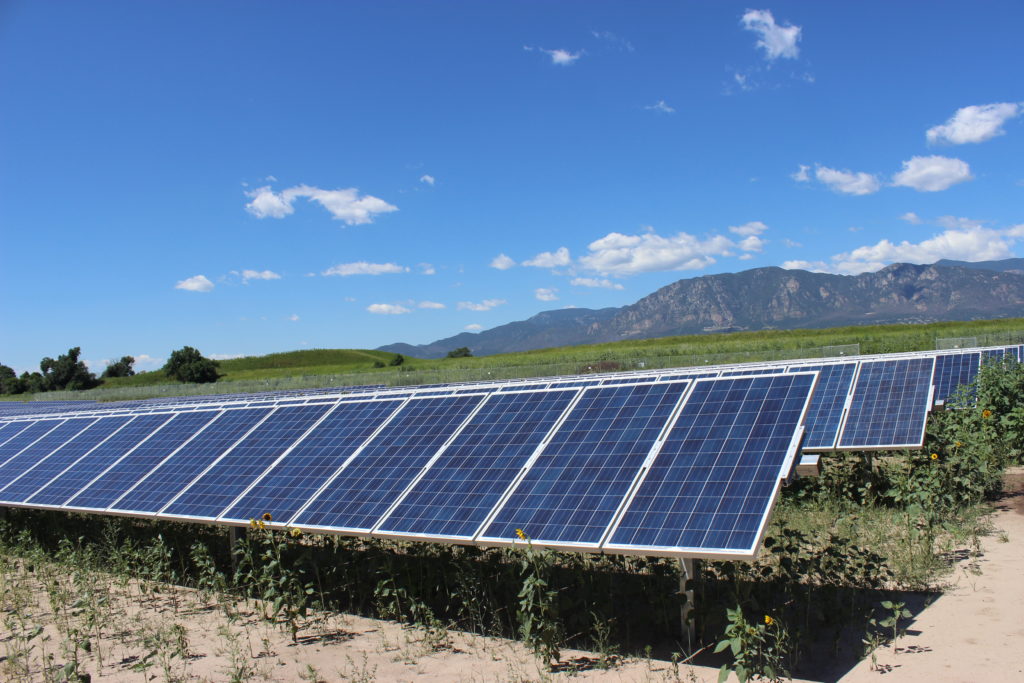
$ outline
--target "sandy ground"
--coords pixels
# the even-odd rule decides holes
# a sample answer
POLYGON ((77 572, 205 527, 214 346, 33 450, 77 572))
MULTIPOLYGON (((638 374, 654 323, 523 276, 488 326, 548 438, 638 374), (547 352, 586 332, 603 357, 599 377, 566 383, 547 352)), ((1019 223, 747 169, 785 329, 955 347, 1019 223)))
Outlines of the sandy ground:
MULTIPOLYGON (((610 681, 717 681, 717 669, 643 658, 605 660, 597 653, 563 650, 564 670, 553 674, 545 670, 519 643, 452 632, 430 632, 393 623, 346 615, 325 616, 306 625, 294 643, 286 632, 260 619, 255 603, 229 608, 186 588, 151 595, 134 583, 113 591, 89 653, 81 653, 81 670, 91 674, 93 683, 168 681, 531 681, 571 679, 610 681)), ((874 663, 870 658, 821 680, 858 682, 1024 681, 1024 476, 1024 467, 1007 476, 1008 495, 1001 501, 993 521, 998 531, 984 539, 981 556, 962 559, 949 579, 949 588, 909 623, 895 650, 889 645, 877 650, 874 663)), ((4 587, 5 619, 0 628, 0 681, 55 681, 56 666, 69 661, 68 638, 56 629, 50 600, 40 586, 21 592, 22 605, 11 610, 13 580, 27 582, 8 573, 4 587), (16 637, 41 624, 48 624, 42 634, 28 641, 16 637), (52 675, 44 677, 43 664, 48 661, 52 675)))
POLYGON ((998 532, 984 539, 982 556, 960 563, 947 590, 909 625, 906 637, 898 640, 896 652, 888 646, 877 651, 877 666, 873 668, 870 658, 863 660, 840 680, 846 683, 873 681, 939 682, 1024 681, 1024 468, 1016 468, 1007 473, 1006 495, 998 505, 994 523, 998 532))

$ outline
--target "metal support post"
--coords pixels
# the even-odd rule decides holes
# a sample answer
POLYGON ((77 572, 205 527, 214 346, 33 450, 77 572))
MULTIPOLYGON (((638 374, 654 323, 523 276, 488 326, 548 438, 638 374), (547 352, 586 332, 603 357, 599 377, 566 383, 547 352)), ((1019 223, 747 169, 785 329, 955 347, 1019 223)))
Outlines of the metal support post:
POLYGON ((694 625, 690 618, 693 609, 694 593, 692 588, 687 588, 687 580, 696 579, 696 567, 694 558, 681 558, 679 562, 680 570, 679 574, 680 588, 680 593, 685 596, 685 603, 681 605, 681 611, 680 615, 682 630, 690 653, 694 652, 696 635, 694 625))

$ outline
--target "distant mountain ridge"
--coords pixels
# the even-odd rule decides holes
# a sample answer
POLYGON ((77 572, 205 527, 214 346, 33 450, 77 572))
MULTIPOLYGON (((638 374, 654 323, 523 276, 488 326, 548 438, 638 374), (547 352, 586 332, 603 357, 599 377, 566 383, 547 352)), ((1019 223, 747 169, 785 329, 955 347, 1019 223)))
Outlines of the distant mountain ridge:
POLYGON ((377 349, 425 358, 443 357, 450 350, 465 346, 478 356, 562 346, 700 333, 771 329, 813 328, 865 324, 919 323, 1024 316, 1024 258, 976 263, 941 261, 932 265, 894 264, 873 273, 845 276, 770 267, 678 280, 629 305, 619 308, 553 310, 477 333, 464 333, 423 345, 393 344, 377 349))

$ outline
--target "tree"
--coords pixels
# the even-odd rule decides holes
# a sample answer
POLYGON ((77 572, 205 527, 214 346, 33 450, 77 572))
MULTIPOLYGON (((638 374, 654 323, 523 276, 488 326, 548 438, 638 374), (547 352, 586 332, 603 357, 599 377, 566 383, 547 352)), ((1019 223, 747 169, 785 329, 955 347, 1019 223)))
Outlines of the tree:
POLYGON ((56 360, 45 356, 39 365, 48 390, 78 390, 94 388, 100 383, 95 376, 79 358, 81 351, 80 347, 73 347, 65 354, 58 356, 56 360))
POLYGON ((10 367, 0 363, 0 394, 21 394, 24 390, 24 384, 18 378, 15 371, 10 367))
POLYGON ((42 374, 38 372, 34 372, 30 373, 26 371, 22 373, 18 380, 22 388, 24 393, 38 393, 47 391, 46 380, 42 374))
POLYGON ((389 363, 390 366, 400 366, 404 363, 405 359, 402 354, 396 354, 395 356, 389 363))
POLYGON ((472 357, 472 353, 468 347, 460 347, 455 349, 448 352, 447 358, 457 358, 472 357))
POLYGON ((203 357, 197 349, 186 345, 181 349, 172 352, 163 370, 168 377, 182 382, 193 383, 204 383, 215 382, 220 376, 218 372, 219 362, 203 357))
POLYGON ((133 367, 135 360, 131 355, 126 355, 118 361, 108 364, 101 378, 128 377, 135 375, 133 367))

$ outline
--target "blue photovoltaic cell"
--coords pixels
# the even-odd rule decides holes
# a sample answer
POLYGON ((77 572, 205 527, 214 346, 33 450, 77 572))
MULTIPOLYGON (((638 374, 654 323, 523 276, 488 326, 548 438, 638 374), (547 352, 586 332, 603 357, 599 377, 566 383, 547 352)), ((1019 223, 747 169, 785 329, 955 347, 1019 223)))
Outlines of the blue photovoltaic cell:
POLYGON ((367 439, 403 404, 401 400, 343 401, 299 444, 268 472, 236 503, 223 515, 223 519, 245 521, 269 512, 274 520, 287 521, 299 510, 367 439))
POLYGON ((543 439, 578 393, 578 389, 495 395, 482 407, 378 529, 387 532, 463 537, 470 540, 543 439))
POLYGON ((547 387, 549 383, 539 383, 537 384, 514 384, 505 386, 500 388, 499 391, 503 393, 505 392, 518 391, 542 389, 547 387))
POLYGON ((843 363, 826 365, 790 367, 788 372, 819 371, 819 376, 807 414, 805 423, 806 429, 802 448, 806 450, 827 449, 834 448, 841 423, 846 400, 849 394, 856 370, 856 363, 843 363))
POLYGON ((657 378, 661 381, 666 381, 684 379, 697 380, 695 379, 717 377, 719 374, 718 370, 713 372, 683 373, 662 375, 657 378))
POLYGON ((129 512, 156 513, 162 508, 226 450, 234 444, 270 412, 271 408, 247 409, 227 410, 195 438, 165 460, 134 488, 120 499, 112 504, 110 509, 129 512))
POLYGON ((652 447, 689 383, 683 381, 674 383, 602 387, 586 390, 482 536, 495 539, 513 540, 520 528, 534 541, 573 544, 595 544, 599 542, 652 447))
POLYGON ((338 475, 292 523, 300 526, 318 526, 368 531, 396 500, 398 496, 427 463, 436 452, 452 435, 482 400, 481 395, 457 395, 453 396, 410 400, 395 417, 338 475))
POLYGON ((218 415, 218 411, 201 411, 174 415, 171 421, 102 474, 79 494, 66 503, 68 507, 95 509, 104 509, 109 506, 203 427, 218 415))
POLYGON ((747 376, 778 373, 784 371, 784 366, 777 367, 745 368, 740 367, 729 369, 723 369, 719 376, 724 377, 743 376, 747 376))
POLYGON ((607 545, 699 551, 727 551, 753 553, 762 526, 781 481, 789 472, 782 471, 814 382, 814 374, 767 375, 698 381, 679 416, 625 511, 607 545))
POLYGON ((85 488, 83 492, 68 502, 68 507, 103 510, 123 496, 126 491, 175 451, 178 447, 206 425, 219 414, 215 411, 203 411, 195 413, 180 413, 152 437, 139 444, 135 449, 85 488))
POLYGON ((573 380, 564 380, 551 382, 548 386, 551 388, 562 388, 577 387, 596 386, 600 384, 603 380, 595 379, 590 379, 586 380, 582 379, 577 379, 573 380))
POLYGON ((4 446, 18 447, 13 457, 9 457, 0 467, 0 489, 5 487, 29 468, 74 437, 95 421, 95 418, 82 418, 63 421, 42 421, 35 426, 40 429, 30 428, 4 446))
POLYGON ((22 476, 3 487, 0 491, 0 500, 10 502, 23 502, 81 457, 94 448, 127 423, 132 418, 124 416, 100 418, 67 442, 47 455, 39 458, 27 468, 22 476))
POLYGON ((601 382, 601 386, 606 386, 628 384, 634 384, 642 382, 648 382, 652 381, 652 377, 648 376, 638 377, 616 378, 612 378, 606 379, 601 382))
POLYGON ((11 439, 29 426, 33 424, 33 422, 27 421, 21 422, 12 422, 4 423, 0 428, 0 446, 10 439, 11 439))
POLYGON ((0 446, 0 473, 8 460, 45 435, 64 423, 63 419, 58 420, 43 420, 32 424, 0 446))
MULTIPOLYGON (((137 444, 170 419, 171 415, 167 414, 138 416, 100 445, 76 462, 30 497, 25 499, 26 503, 37 505, 60 505, 76 494, 95 477, 137 444)), ((93 427, 90 432, 97 428, 93 427)))
POLYGON ((936 360, 934 384, 935 392, 934 400, 945 402, 954 395, 959 386, 970 384, 976 376, 979 368, 980 356, 979 352, 968 352, 964 353, 939 355, 936 360))
POLYGON ((839 440, 839 448, 919 447, 923 440, 925 423, 930 406, 928 402, 932 383, 935 357, 920 357, 895 360, 862 361, 846 422, 839 440))
POLYGON ((201 476, 180 496, 162 511, 161 515, 193 516, 214 519, 260 475, 330 409, 329 405, 291 406, 279 408, 242 441, 201 476))

